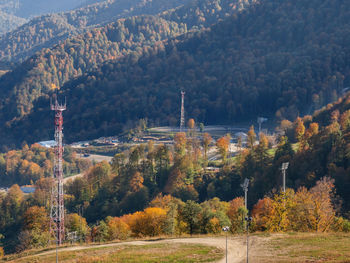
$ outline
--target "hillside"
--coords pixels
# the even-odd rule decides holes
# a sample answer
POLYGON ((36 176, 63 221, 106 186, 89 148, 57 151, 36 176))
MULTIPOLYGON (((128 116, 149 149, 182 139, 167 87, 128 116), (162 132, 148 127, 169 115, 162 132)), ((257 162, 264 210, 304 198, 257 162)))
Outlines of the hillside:
POLYGON ((52 91, 52 87, 60 87, 70 80, 96 68, 104 62, 119 59, 128 54, 138 57, 148 50, 155 44, 160 45, 161 41, 181 35, 189 31, 196 31, 200 28, 204 28, 219 20, 224 19, 227 15, 236 13, 242 9, 243 5, 230 5, 228 1, 222 1, 220 6, 217 1, 202 1, 200 8, 195 9, 192 3, 181 8, 166 12, 157 16, 143 16, 127 18, 100 28, 93 29, 88 32, 65 41, 51 49, 44 49, 33 58, 29 59, 1 78, 0 87, 3 91, 0 96, 2 102, 0 103, 2 111, 0 118, 6 122, 25 115, 32 109, 32 102, 39 97, 52 91), (183 23, 181 17, 187 17, 183 23))
MULTIPOLYGON (((214 26, 209 30, 189 33, 174 40, 169 40, 165 45, 159 44, 141 54, 132 54, 119 61, 108 63, 98 70, 66 84, 61 88, 61 92, 70 99, 66 120, 66 132, 68 141, 119 133, 126 122, 131 123, 141 118, 148 118, 153 124, 176 124, 178 119, 179 89, 186 89, 186 107, 187 115, 207 124, 226 123, 254 118, 259 115, 264 115, 279 119, 283 118, 294 119, 297 115, 306 113, 336 99, 349 84, 349 25, 348 16, 350 7, 343 1, 327 1, 320 4, 320 0, 306 1, 289 1, 267 2, 253 7, 214 26)), ((22 137, 32 142, 48 129, 42 121, 43 111, 47 112, 48 101, 40 100, 27 120, 12 125, 12 133, 21 127, 21 131, 31 127, 31 137, 22 137), (39 124, 34 119, 41 119, 39 124)))
POLYGON ((17 63, 24 60, 43 48, 51 47, 59 43, 60 40, 64 40, 73 35, 84 32, 88 28, 106 24, 107 23, 115 22, 118 18, 122 18, 140 14, 155 14, 168 9, 177 7, 191 0, 179 0, 175 1, 159 0, 148 1, 134 0, 123 0, 121 1, 114 0, 101 2, 74 10, 69 12, 45 15, 33 18, 32 20, 11 32, 4 35, 0 38, 0 62, 12 62, 17 63))

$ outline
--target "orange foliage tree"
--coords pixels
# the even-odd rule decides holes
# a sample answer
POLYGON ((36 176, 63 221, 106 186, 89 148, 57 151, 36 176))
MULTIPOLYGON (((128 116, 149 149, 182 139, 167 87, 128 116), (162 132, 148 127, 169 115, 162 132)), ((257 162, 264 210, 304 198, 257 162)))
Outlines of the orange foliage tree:
POLYGON ((178 157, 182 157, 185 153, 186 146, 187 142, 186 134, 183 132, 179 132, 178 134, 177 132, 174 138, 174 144, 175 150, 177 154, 178 157))
POLYGON ((227 216, 228 216, 231 223, 231 225, 230 232, 235 233, 244 231, 244 219, 247 213, 247 211, 245 208, 244 198, 242 197, 238 197, 229 202, 229 206, 227 212, 227 216))
POLYGON ((204 157, 205 161, 207 161, 207 154, 209 147, 210 144, 212 140, 212 138, 209 133, 204 133, 203 136, 202 141, 203 141, 204 157))
POLYGON ((227 136, 223 136, 217 140, 216 145, 222 158, 222 162, 225 163, 226 163, 227 156, 229 148, 230 141, 228 137, 227 136))
POLYGON ((265 231, 267 228, 267 224, 271 215, 272 211, 271 199, 267 197, 263 198, 265 199, 260 199, 257 204, 254 205, 252 212, 252 216, 254 220, 255 230, 261 231, 265 231))
POLYGON ((166 212, 164 209, 156 207, 150 207, 141 212, 136 212, 133 214, 122 217, 125 223, 128 224, 134 236, 156 236, 162 234, 164 226, 166 219, 166 212))

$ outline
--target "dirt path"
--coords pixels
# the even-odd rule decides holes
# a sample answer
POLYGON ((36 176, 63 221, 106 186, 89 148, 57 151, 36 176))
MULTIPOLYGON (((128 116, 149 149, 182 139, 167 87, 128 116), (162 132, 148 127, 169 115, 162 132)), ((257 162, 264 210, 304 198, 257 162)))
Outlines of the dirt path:
MULTIPOLYGON (((189 238, 167 239, 158 240, 138 241, 122 242, 118 243, 114 243, 99 245, 91 245, 77 246, 64 248, 60 248, 58 252, 69 251, 73 251, 80 250, 103 247, 116 247, 126 245, 146 245, 152 243, 185 243, 200 244, 217 247, 225 251, 226 245, 226 240, 224 236, 222 237, 203 237, 189 238)), ((246 258, 246 240, 244 236, 237 236, 233 237, 228 236, 228 258, 227 262, 234 263, 241 263, 245 262, 246 258)), ((252 246, 264 243, 266 238, 262 237, 255 237, 250 238, 249 246, 252 246)), ((50 254, 55 253, 55 249, 49 251, 34 255, 33 256, 41 256, 50 254)), ((226 256, 220 260, 216 263, 226 263, 226 256)), ((30 258, 32 256, 28 256, 24 258, 30 258)), ((16 262, 15 260, 10 262, 16 262)))
MULTIPOLYGON (((228 251, 227 262, 234 263, 239 263, 244 262, 246 254, 245 246, 245 239, 242 237, 228 237, 227 242, 228 247, 228 251)), ((207 237, 205 238, 185 238, 179 239, 167 240, 167 242, 184 243, 189 243, 200 244, 217 247, 225 251, 226 247, 226 237, 207 237)), ((218 262, 219 263, 226 263, 226 256, 218 262)))

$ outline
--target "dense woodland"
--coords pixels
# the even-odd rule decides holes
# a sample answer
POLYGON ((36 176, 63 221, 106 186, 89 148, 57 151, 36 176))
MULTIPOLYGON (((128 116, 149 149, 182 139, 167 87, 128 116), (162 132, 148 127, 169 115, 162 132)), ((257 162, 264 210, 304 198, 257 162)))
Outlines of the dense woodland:
MULTIPOLYGON (((106 241, 148 236, 220 233, 223 226, 229 225, 232 233, 244 232, 244 217, 248 214, 253 217, 251 231, 283 232, 288 231, 350 231, 350 176, 350 95, 345 93, 349 85, 350 45, 349 5, 343 0, 279 0, 260 2, 250 6, 251 1, 238 1, 233 4, 226 1, 196 1, 155 16, 148 15, 129 17, 86 32, 64 41, 52 48, 42 50, 0 78, 0 121, 5 124, 0 127, 0 144, 5 153, 0 155, 0 184, 12 185, 8 193, 0 193, 0 258, 3 246, 6 253, 47 246, 50 235, 48 231, 49 198, 51 186, 52 152, 35 144, 29 147, 23 141, 31 143, 52 137, 53 113, 49 114, 49 96, 56 92, 61 98, 68 96, 68 109, 64 112, 65 142, 118 134, 146 117, 150 126, 163 124, 178 125, 180 90, 186 90, 186 118, 191 117, 188 132, 175 134, 173 146, 152 143, 142 144, 114 156, 111 163, 103 162, 93 165, 75 158, 75 154, 67 149, 64 157, 66 174, 86 171, 83 176, 65 185, 66 231, 78 231, 81 241, 106 241), (195 131, 195 121, 207 124, 227 124, 254 119, 258 116, 266 116, 279 122, 277 144, 264 133, 257 134, 251 126, 245 143, 238 139, 238 153, 234 156, 229 155, 230 133, 214 141, 208 133, 195 131), (208 153, 209 147, 215 147, 221 156, 219 163, 213 163, 220 169, 217 173, 209 169, 208 153), (286 194, 281 191, 282 179, 280 167, 283 162, 289 162, 286 194), (248 212, 244 206, 243 192, 240 185, 246 177, 250 179, 248 203, 248 212), (18 184, 35 183, 35 194, 23 195, 18 184), (23 145, 21 150, 7 150, 23 145)), ((162 7, 163 1, 128 1, 136 14, 162 7)), ((75 28, 81 17, 73 17, 70 23, 67 14, 46 16, 48 24, 53 20, 64 29, 67 24, 75 28)), ((102 18, 104 7, 106 16, 116 2, 111 1, 88 7, 102 18)), ((29 33, 24 51, 31 47, 34 33, 29 33)), ((90 19, 82 27, 91 26, 90 19)))
MULTIPOLYGON (((121 19, 104 27, 91 30, 87 33, 74 37, 51 49, 42 49, 39 53, 4 76, 0 81, 0 87, 4 88, 2 107, 6 109, 4 121, 9 121, 16 117, 22 117, 32 109, 32 102, 39 97, 49 93, 54 89, 62 86, 68 81, 102 65, 106 61, 114 61, 126 55, 130 54, 136 58, 147 52, 150 46, 158 45, 163 41, 183 34, 190 30, 197 30, 208 26, 221 19, 242 9, 245 5, 237 1, 236 5, 232 5, 229 1, 222 1, 220 6, 217 1, 203 1, 199 7, 195 8, 194 2, 181 8, 156 16, 143 16, 121 19)), ((37 38, 43 36, 43 31, 47 31, 45 38, 49 37, 51 43, 53 35, 63 39, 65 35, 60 34, 60 29, 56 32, 51 32, 53 27, 44 23, 42 27, 37 25, 36 21, 30 21, 36 31, 28 30, 26 34, 33 34, 37 38)), ((52 15, 47 17, 50 24, 65 27, 65 22, 60 20, 60 16, 56 15, 57 21, 51 21, 56 16, 52 15)), ((27 52, 31 52, 30 46, 20 46, 27 52)), ((30 41, 24 41, 24 45, 30 45, 30 41)), ((16 46, 12 43, 11 47, 15 50, 16 46)), ((37 45, 37 49, 42 48, 37 45)))
MULTIPOLYGON (((321 6, 319 0, 311 1, 282 1, 261 3, 230 17, 206 30, 189 32, 166 42, 157 42, 149 49, 140 49, 115 61, 110 61, 81 77, 68 82, 61 88, 62 95, 69 97, 69 105, 66 117, 66 134, 69 141, 120 133, 127 122, 135 122, 142 118, 148 118, 151 124, 177 124, 179 104, 179 89, 186 89, 186 112, 198 121, 208 124, 229 123, 251 119, 263 115, 280 120, 284 118, 293 119, 300 114, 308 113, 338 98, 349 84, 348 70, 349 52, 349 26, 347 18, 350 7, 343 1, 325 1, 321 6)), ((21 104, 27 104, 27 98, 34 98, 48 87, 42 87, 28 92, 28 87, 15 91, 17 102, 3 108, 1 116, 13 134, 30 142, 48 135, 49 123, 44 121, 47 110, 48 100, 44 98, 38 99, 30 115, 21 120, 12 118, 26 112, 21 104), (29 127, 34 127, 28 135, 24 133, 29 127)), ((2 77, 2 83, 11 83, 30 63, 30 59, 15 71, 2 77)), ((3 138, 9 144, 15 141, 10 138, 3 138)), ((15 100, 10 99, 2 105, 15 100)))
MULTIPOLYGON (((193 118, 189 123, 188 133, 177 133, 174 138, 174 148, 161 144, 156 145, 151 141, 144 145, 136 146, 125 152, 116 154, 110 163, 102 162, 90 167, 82 177, 69 182, 65 185, 66 223, 67 231, 77 231, 81 241, 90 241, 97 242, 148 236, 168 235, 220 233, 223 226, 229 225, 231 233, 242 233, 244 229, 244 217, 249 213, 253 218, 250 231, 266 231, 270 232, 301 231, 323 232, 332 231, 350 231, 349 211, 350 197, 348 191, 350 183, 348 167, 350 157, 347 153, 350 142, 350 95, 334 104, 328 106, 314 115, 296 119, 293 123, 286 120, 282 121, 278 129, 280 133, 277 147, 271 148, 271 142, 265 134, 256 135, 253 126, 249 131, 244 147, 238 139, 239 153, 233 157, 228 156, 228 149, 231 138, 229 134, 214 141, 208 133, 195 132, 193 118), (219 173, 206 169, 209 163, 207 158, 208 148, 216 146, 221 157, 219 173), (291 163, 287 171, 287 190, 284 194, 281 189, 282 178, 280 168, 283 162, 291 163), (248 201, 248 212, 244 206, 243 192, 240 185, 245 178, 250 178, 248 201)), ((35 194, 23 196, 17 185, 12 186, 8 193, 0 197, 0 232, 3 236, 6 253, 47 246, 50 236, 48 232, 48 193, 50 192, 51 178, 37 178, 35 194)))

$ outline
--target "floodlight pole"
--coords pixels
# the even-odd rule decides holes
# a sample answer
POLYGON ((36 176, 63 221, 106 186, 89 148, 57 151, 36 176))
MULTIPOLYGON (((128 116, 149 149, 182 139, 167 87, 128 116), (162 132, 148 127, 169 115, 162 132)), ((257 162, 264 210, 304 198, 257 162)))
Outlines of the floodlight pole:
POLYGON ((228 255, 227 240, 227 233, 229 230, 229 226, 225 226, 225 228, 224 226, 222 230, 226 233, 226 263, 228 262, 228 258, 227 260, 228 255))
POLYGON ((227 259, 227 253, 228 255, 227 246, 227 231, 226 233, 226 263, 228 262, 227 259))
POLYGON ((245 217, 246 225, 246 243, 247 241, 246 247, 247 245, 246 250, 247 253, 246 258, 246 262, 249 263, 249 227, 251 220, 252 222, 252 217, 245 216, 247 217, 245 217))
POLYGON ((247 211, 247 195, 249 183, 249 179, 245 178, 247 179, 245 179, 243 184, 241 184, 241 186, 243 189, 245 193, 245 207, 247 211))
POLYGON ((283 176, 283 193, 287 192, 286 191, 286 170, 288 169, 289 163, 290 162, 284 162, 286 163, 282 163, 282 168, 281 168, 283 176))
MULTIPOLYGON (((248 211, 247 206, 247 195, 249 183, 249 179, 245 178, 243 185, 242 183, 241 186, 243 189, 245 193, 245 207, 246 211, 248 211)), ((247 223, 245 222, 243 223, 245 224, 244 227, 246 227, 247 223)))
POLYGON ((285 194, 286 190, 286 170, 284 169, 282 170, 283 176, 283 191, 285 194))
POLYGON ((246 226, 247 226, 246 229, 246 243, 247 241, 246 247, 247 245, 246 251, 247 253, 246 258, 246 262, 248 263, 249 261, 249 232, 248 234, 249 230, 249 224, 247 221, 246 226))

